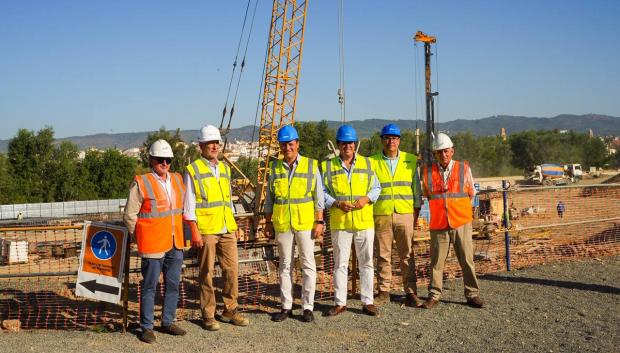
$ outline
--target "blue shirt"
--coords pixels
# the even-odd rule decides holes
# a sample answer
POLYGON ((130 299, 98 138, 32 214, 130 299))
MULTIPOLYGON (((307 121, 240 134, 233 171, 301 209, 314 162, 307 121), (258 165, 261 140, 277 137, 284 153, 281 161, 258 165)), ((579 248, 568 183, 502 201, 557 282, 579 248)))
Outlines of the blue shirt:
MULTIPOLYGON (((417 167, 416 169, 414 177, 414 182, 412 188, 414 195, 414 208, 421 208, 421 202, 422 198, 421 193, 421 187, 418 169, 417 167)), ((386 156, 382 152, 382 157, 385 162, 389 168, 393 178, 400 156, 400 151, 398 151, 397 157, 392 159, 386 156)))

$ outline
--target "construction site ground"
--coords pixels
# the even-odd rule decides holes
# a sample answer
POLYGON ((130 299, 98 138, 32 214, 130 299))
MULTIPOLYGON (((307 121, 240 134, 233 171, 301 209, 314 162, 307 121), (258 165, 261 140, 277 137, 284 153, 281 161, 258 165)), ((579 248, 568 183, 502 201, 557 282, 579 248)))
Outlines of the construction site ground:
MULTIPOLYGON (((432 310, 416 309, 403 306, 398 295, 393 295, 393 302, 380 308, 379 317, 369 317, 361 313, 359 300, 349 300, 349 311, 335 318, 323 318, 320 314, 332 305, 332 301, 319 301, 315 307, 316 322, 310 324, 302 322, 296 317, 281 323, 272 322, 265 312, 246 313, 252 324, 248 327, 236 327, 223 323, 220 332, 205 332, 196 321, 184 321, 179 324, 189 332, 186 337, 173 337, 158 332, 156 344, 148 345, 137 340, 136 333, 53 330, 25 330, 15 333, 8 332, 0 333, 3 352, 62 352, 87 350, 91 352, 283 352, 475 352, 490 351, 513 352, 613 352, 620 346, 620 256, 535 266, 526 269, 484 275, 480 277, 481 293, 487 305, 482 309, 474 309, 464 305, 462 281, 448 280, 440 306, 432 310)), ((421 293, 426 294, 426 289, 420 288, 421 293)))

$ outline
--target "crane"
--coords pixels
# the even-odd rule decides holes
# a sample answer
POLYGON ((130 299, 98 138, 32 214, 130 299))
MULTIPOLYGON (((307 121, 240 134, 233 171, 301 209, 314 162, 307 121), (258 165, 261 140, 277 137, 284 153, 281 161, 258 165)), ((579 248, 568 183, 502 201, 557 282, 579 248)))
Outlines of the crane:
POLYGON ((274 0, 273 5, 265 68, 264 84, 262 100, 262 107, 258 140, 258 176, 255 190, 254 209, 255 217, 263 213, 267 185, 270 161, 277 158, 280 152, 277 140, 277 132, 282 126, 294 123, 296 102, 297 98, 306 20, 307 0, 274 0))
POLYGON ((431 85, 431 71, 430 67, 431 59, 431 44, 436 43, 436 37, 425 34, 421 31, 417 31, 414 37, 414 41, 424 43, 425 59, 425 91, 426 113, 426 130, 427 144, 424 153, 424 159, 425 163, 430 163, 432 156, 432 147, 431 149, 432 138, 435 132, 434 111, 434 97, 438 95, 438 92, 432 92, 431 85))

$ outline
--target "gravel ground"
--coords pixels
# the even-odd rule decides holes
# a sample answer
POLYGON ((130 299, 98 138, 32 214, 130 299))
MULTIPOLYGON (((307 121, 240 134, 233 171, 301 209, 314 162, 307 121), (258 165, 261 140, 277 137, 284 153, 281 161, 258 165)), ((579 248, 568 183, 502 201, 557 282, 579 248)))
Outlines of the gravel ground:
POLYGON ((434 310, 412 309, 401 305, 399 295, 392 296, 394 301, 380 309, 380 316, 373 318, 362 314, 359 300, 349 300, 349 312, 334 318, 321 317, 319 311, 326 311, 333 302, 319 302, 315 308, 316 321, 310 324, 304 323, 295 318, 279 323, 272 322, 266 313, 250 313, 251 326, 243 328, 222 324, 222 329, 216 333, 204 331, 194 322, 181 322, 180 325, 189 331, 186 337, 173 337, 158 333, 156 343, 152 345, 141 343, 134 334, 41 330, 22 331, 18 333, 0 333, 0 352, 58 352, 77 351, 100 352, 301 352, 477 352, 485 351, 508 352, 619 352, 620 343, 620 256, 596 260, 539 266, 507 273, 498 273, 481 277, 481 297, 487 302, 484 309, 473 309, 464 305, 462 282, 458 280, 446 283, 445 293, 439 306, 434 310))

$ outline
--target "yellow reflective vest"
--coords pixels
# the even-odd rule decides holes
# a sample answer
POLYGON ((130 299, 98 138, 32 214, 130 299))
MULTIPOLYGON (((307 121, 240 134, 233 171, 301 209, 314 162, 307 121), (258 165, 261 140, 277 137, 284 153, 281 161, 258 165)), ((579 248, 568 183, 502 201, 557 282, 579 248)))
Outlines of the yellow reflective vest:
MULTIPOLYGON (((374 174, 370 158, 357 155, 351 174, 351 180, 349 181, 347 173, 341 165, 341 161, 338 156, 330 160, 322 162, 322 168, 324 180, 324 184, 331 195, 338 201, 346 201, 353 202, 362 197, 367 195, 371 188, 374 174)), ((330 230, 362 230, 369 229, 374 227, 373 214, 373 205, 369 202, 362 209, 345 212, 338 208, 334 207, 330 207, 330 230)))
POLYGON ((274 203, 273 208, 272 220, 275 231, 279 233, 284 233, 291 229, 298 231, 311 230, 313 226, 315 218, 314 200, 313 196, 316 186, 316 179, 317 175, 313 172, 317 169, 317 161, 299 155, 297 167, 289 182, 289 171, 285 168, 282 160, 272 161, 270 167, 272 177, 272 181, 269 186, 272 194, 274 203))
POLYGON ((231 208, 230 179, 231 173, 229 167, 219 160, 218 164, 219 172, 219 182, 208 165, 208 160, 201 158, 195 161, 185 168, 192 178, 196 200, 196 216, 198 228, 201 234, 218 234, 226 226, 227 232, 233 232, 237 230, 237 225, 231 208))
POLYGON ((375 215, 390 215, 395 212, 399 214, 413 213, 414 209, 414 196, 415 178, 417 159, 415 155, 405 152, 399 150, 399 157, 393 177, 388 163, 384 160, 382 152, 376 154, 371 157, 373 163, 375 172, 381 185, 381 193, 374 206, 373 210, 375 215))

